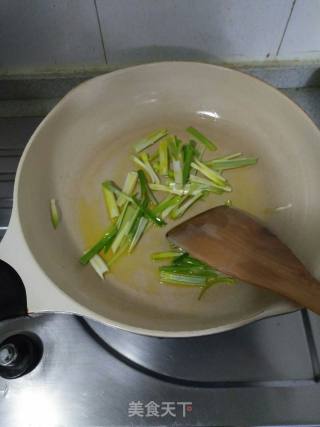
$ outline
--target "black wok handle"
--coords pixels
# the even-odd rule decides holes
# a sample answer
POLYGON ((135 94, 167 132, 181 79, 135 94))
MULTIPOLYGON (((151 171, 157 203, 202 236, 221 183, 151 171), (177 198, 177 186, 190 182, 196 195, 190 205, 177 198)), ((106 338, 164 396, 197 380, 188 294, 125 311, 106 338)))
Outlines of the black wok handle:
MULTIPOLYGON (((43 352, 43 347, 40 338, 33 333, 24 332, 7 337, 2 343, 0 340, 0 377, 7 379, 13 379, 18 378, 32 371, 37 366, 41 359, 43 352)), ((0 321, 27 315, 27 300, 25 287, 18 273, 8 264, 0 259, 0 321)))
POLYGON ((8 264, 2 260, 0 260, 0 320, 3 320, 20 316, 23 316, 27 314, 27 302, 26 291, 22 280, 16 271, 8 264))

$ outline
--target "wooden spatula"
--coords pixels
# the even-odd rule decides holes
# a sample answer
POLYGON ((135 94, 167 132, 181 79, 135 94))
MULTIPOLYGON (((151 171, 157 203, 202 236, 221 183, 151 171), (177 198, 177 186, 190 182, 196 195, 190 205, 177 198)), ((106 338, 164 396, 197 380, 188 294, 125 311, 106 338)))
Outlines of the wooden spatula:
POLYGON ((184 249, 192 255, 224 273, 232 276, 244 282, 274 291, 319 314, 320 314, 320 282, 314 279, 304 266, 288 247, 278 239, 275 235, 244 212, 225 206, 220 206, 204 212, 182 223, 168 232, 167 237, 176 245, 184 249))

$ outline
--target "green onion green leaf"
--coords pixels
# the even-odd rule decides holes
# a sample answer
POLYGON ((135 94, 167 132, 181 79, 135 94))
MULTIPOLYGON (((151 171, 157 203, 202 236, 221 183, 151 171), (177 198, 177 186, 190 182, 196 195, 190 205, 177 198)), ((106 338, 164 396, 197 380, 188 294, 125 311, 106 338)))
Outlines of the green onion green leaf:
POLYGON ((168 154, 168 139, 164 139, 160 141, 159 148, 159 174, 164 176, 168 175, 168 167, 169 163, 168 154))
POLYGON ((112 243, 111 248, 113 253, 116 253, 122 242, 127 236, 130 232, 132 227, 139 212, 139 208, 129 205, 124 216, 121 226, 113 242, 112 243))
POLYGON ((139 141, 135 144, 134 145, 135 152, 138 153, 143 150, 144 150, 155 143, 156 142, 167 135, 167 133, 168 133, 166 129, 161 129, 151 133, 147 136, 139 141))
POLYGON ((184 161, 183 166, 183 184, 185 185, 187 182, 189 178, 191 166, 191 164, 195 155, 195 145, 194 141, 190 141, 188 144, 183 146, 183 157, 184 161))
POLYGON ((150 177, 153 183, 160 183, 160 180, 149 161, 149 159, 147 153, 142 153, 141 155, 141 159, 135 156, 132 157, 134 162, 147 173, 150 177))
POLYGON ((80 259, 80 263, 84 265, 88 263, 93 256, 97 254, 105 248, 109 249, 118 231, 116 226, 112 225, 106 232, 102 238, 90 249, 84 253, 84 254, 80 259))
POLYGON ((205 145, 205 147, 211 151, 215 151, 217 148, 213 142, 211 141, 199 131, 193 127, 191 126, 187 128, 186 131, 204 145, 205 145))
POLYGON ((223 160, 225 159, 217 160, 212 160, 208 162, 206 162, 206 165, 213 169, 215 169, 221 171, 225 170, 239 168, 254 165, 256 164, 258 159, 256 158, 247 158, 245 158, 231 159, 223 160))
POLYGON ((155 261, 165 260, 170 259, 174 259, 181 256, 183 252, 179 251, 165 251, 163 252, 156 252, 151 255, 151 259, 155 261))

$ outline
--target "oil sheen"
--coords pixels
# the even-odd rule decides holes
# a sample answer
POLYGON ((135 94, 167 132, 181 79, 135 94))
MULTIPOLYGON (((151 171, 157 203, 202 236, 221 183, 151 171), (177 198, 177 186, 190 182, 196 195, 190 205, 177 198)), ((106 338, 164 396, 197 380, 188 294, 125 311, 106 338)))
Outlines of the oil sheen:
MULTIPOLYGON (((228 179, 233 189, 232 193, 226 193, 220 196, 213 194, 195 204, 181 219, 174 221, 169 219, 166 226, 160 228, 153 226, 146 232, 132 254, 121 256, 112 266, 108 279, 115 285, 150 294, 161 294, 161 288, 168 286, 159 284, 158 263, 151 261, 150 254, 159 251, 168 250, 168 243, 165 237, 166 231, 180 222, 205 210, 225 203, 229 198, 232 202, 233 206, 244 210, 267 222, 268 218, 266 213, 270 207, 276 205, 277 201, 272 201, 263 165, 263 159, 259 159, 257 165, 224 172, 224 176, 228 179)), ((102 142, 100 152, 95 153, 90 162, 90 167, 86 169, 86 175, 79 196, 79 200, 77 208, 77 219, 82 240, 83 250, 87 249, 99 240, 109 224, 108 217, 101 189, 101 183, 107 179, 112 179, 121 187, 128 171, 136 169, 131 159, 133 143, 149 131, 164 126, 160 124, 152 129, 141 130, 137 135, 131 134, 126 134, 112 141, 102 142)), ((203 121, 193 124, 216 142, 219 149, 215 152, 205 153, 207 158, 241 151, 245 155, 259 157, 254 145, 249 143, 250 139, 238 140, 237 135, 237 130, 220 120, 212 126, 203 121)), ((181 288, 169 286, 174 294, 188 292, 193 301, 199 290, 181 288)), ((167 130, 188 141, 187 134, 178 127, 167 130)))

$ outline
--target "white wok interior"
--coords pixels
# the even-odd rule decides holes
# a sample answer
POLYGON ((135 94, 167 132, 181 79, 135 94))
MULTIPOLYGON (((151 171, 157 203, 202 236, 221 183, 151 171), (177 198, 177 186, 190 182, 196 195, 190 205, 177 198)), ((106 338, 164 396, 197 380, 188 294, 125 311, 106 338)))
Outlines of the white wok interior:
MULTIPOLYGON (((215 138, 222 152, 242 151, 246 154, 259 156, 259 162, 254 172, 243 170, 242 175, 228 175, 236 190, 231 197, 237 206, 261 217, 295 252, 312 272, 319 276, 320 270, 320 231, 318 214, 320 210, 319 183, 320 145, 319 132, 307 116, 289 100, 274 89, 246 75, 220 67, 193 63, 162 63, 135 67, 98 77, 83 84, 67 95, 43 122, 32 137, 20 167, 15 195, 23 234, 36 261, 56 285, 81 304, 103 316, 105 321, 152 331, 174 332, 197 331, 240 323, 253 318, 278 303, 280 298, 273 294, 245 284, 233 286, 219 286, 209 291, 200 302, 196 290, 157 285, 149 286, 149 275, 144 273, 144 265, 149 262, 149 254, 139 254, 139 265, 117 266, 128 272, 102 282, 90 267, 82 267, 78 260, 86 245, 80 209, 83 203, 90 205, 97 218, 97 225, 92 224, 92 239, 107 225, 100 184, 105 178, 114 178, 121 183, 130 167, 131 145, 140 137, 157 128, 164 127, 183 136, 183 129, 192 124, 215 138), (49 200, 53 197, 57 199, 62 213, 62 222, 55 232, 49 218, 49 200), (288 205, 292 207, 275 212, 272 208, 288 205)), ((209 204, 201 204, 189 213, 190 216, 220 201, 210 199, 209 204)), ((165 240, 158 232, 151 239, 160 239, 165 240)))

